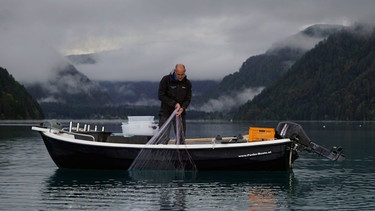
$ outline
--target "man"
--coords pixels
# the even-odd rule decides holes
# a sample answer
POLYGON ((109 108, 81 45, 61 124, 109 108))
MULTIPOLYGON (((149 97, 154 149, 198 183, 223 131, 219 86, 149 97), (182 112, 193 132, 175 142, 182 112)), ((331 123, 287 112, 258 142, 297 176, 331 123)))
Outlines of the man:
MULTIPOLYGON (((181 116, 182 120, 183 130, 184 134, 186 134, 186 120, 185 118, 186 114, 186 110, 190 103, 192 95, 192 87, 191 82, 187 79, 186 74, 186 67, 182 64, 176 64, 174 71, 169 74, 164 76, 161 80, 159 86, 158 95, 161 102, 161 107, 159 115, 159 129, 163 125, 173 112, 175 109, 179 109, 175 116, 181 116)), ((166 132, 166 136, 164 142, 168 143, 169 139, 170 128, 169 126, 166 132)), ((176 125, 175 128, 176 131, 176 125)))

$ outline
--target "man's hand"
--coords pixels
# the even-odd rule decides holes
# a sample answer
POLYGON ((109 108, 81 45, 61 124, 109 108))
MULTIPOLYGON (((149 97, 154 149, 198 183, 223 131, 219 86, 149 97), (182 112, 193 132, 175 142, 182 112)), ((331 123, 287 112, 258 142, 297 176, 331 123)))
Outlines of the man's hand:
POLYGON ((181 106, 176 114, 176 116, 180 116, 183 112, 184 110, 181 106))
POLYGON ((176 114, 176 116, 177 116, 181 115, 184 110, 180 105, 178 102, 175 106, 176 110, 178 108, 179 109, 176 114))

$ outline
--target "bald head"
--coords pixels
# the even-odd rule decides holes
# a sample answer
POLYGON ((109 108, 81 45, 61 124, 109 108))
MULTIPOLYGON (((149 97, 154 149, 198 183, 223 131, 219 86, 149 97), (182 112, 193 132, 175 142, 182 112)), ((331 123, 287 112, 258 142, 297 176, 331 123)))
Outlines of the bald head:
POLYGON ((185 75, 186 70, 184 65, 182 64, 176 64, 174 72, 176 76, 179 81, 184 80, 182 79, 186 76, 185 75))

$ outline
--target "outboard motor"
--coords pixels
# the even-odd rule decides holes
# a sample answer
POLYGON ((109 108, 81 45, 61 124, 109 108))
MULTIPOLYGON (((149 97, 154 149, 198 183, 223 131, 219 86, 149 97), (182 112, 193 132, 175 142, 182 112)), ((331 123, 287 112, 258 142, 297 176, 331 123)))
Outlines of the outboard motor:
POLYGON ((294 143, 296 147, 296 149, 300 151, 304 150, 309 152, 313 152, 325 157, 331 160, 336 161, 340 161, 345 159, 342 148, 340 147, 334 147, 330 150, 327 149, 311 141, 309 137, 306 134, 303 129, 299 124, 292 122, 280 122, 277 126, 276 130, 278 135, 279 135, 283 138, 287 138, 291 139, 294 143))

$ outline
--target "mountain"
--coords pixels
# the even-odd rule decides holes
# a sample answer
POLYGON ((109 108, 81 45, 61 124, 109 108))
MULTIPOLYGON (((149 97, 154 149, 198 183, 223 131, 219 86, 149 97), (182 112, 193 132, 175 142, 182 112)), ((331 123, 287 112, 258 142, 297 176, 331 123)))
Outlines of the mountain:
POLYGON ((357 26, 342 30, 331 35, 307 53, 300 59, 276 82, 268 87, 251 101, 242 106, 235 115, 234 118, 240 120, 324 120, 375 120, 375 83, 372 82, 375 80, 375 33, 374 29, 369 30, 364 27, 357 25, 357 26))
POLYGON ((318 24, 309 27, 302 31, 292 36, 275 43, 272 47, 263 54, 249 57, 241 66, 238 72, 225 76, 215 89, 211 91, 210 95, 213 99, 225 93, 230 93, 237 92, 250 87, 267 87, 282 76, 296 61, 304 55, 304 53, 312 48, 320 41, 343 28, 343 26, 333 25, 318 24))
MULTIPOLYGON (((159 106, 160 102, 158 99, 158 90, 159 82, 147 81, 96 81, 109 95, 113 101, 115 105, 138 105, 143 106, 147 105, 154 106, 159 106)), ((203 94, 208 90, 217 85, 218 81, 209 80, 205 80, 199 81, 192 80, 193 90, 193 97, 199 96, 203 94)), ((192 104, 196 103, 193 100, 192 104)))
POLYGON ((31 94, 40 104, 49 103, 76 104, 74 105, 91 105, 95 104, 100 105, 107 105, 112 104, 112 101, 106 92, 96 83, 92 81, 87 77, 83 74, 78 71, 74 66, 68 63, 64 63, 57 65, 51 71, 51 76, 49 80, 45 82, 41 82, 29 84, 26 84, 28 90, 31 94))
POLYGON ((298 33, 275 43, 263 54, 249 57, 242 65, 238 71, 224 77, 220 83, 204 94, 196 99, 198 106, 202 111, 207 111, 228 112, 239 107, 258 94, 266 87, 279 79, 282 75, 286 73, 291 66, 309 50, 315 46, 320 41, 332 34, 343 29, 343 26, 337 25, 316 24, 309 27, 298 33))
MULTIPOLYGON (((264 87, 268 86, 281 77, 290 67, 296 61, 308 50, 312 48, 317 43, 325 38, 329 35, 343 28, 343 26, 318 24, 311 26, 300 32, 292 36, 273 44, 272 47, 263 54, 249 57, 242 65, 239 71, 225 77, 221 82, 211 81, 192 81, 194 98, 190 107, 191 110, 206 112, 227 112, 245 103, 261 92, 264 87)), ((123 81, 119 82, 109 81, 96 81, 105 90, 106 90, 115 105, 149 105, 156 106, 160 104, 157 98, 157 92, 158 82, 140 81, 142 82, 123 81)), ((74 64, 90 64, 95 65, 101 57, 96 54, 87 54, 83 55, 70 55, 66 57, 74 64)))
POLYGON ((109 95, 113 101, 115 105, 160 105, 157 98, 158 82, 144 81, 138 81, 140 82, 132 81, 96 81, 109 95))
MULTIPOLYGON (((113 105, 137 105, 142 106, 146 105, 153 106, 159 106, 160 102, 158 99, 158 92, 159 81, 107 81, 99 80, 95 81, 104 91, 108 93, 113 102, 113 105)), ((73 65, 79 65, 83 64, 88 65, 95 65, 99 61, 101 56, 103 52, 99 53, 89 54, 72 55, 68 55, 67 58, 73 65)), ((194 98, 204 95, 208 90, 210 90, 218 84, 218 81, 212 80, 191 80, 193 87, 193 94, 194 98)), ((112 51, 110 52, 104 52, 104 54, 110 53, 111 54, 116 55, 116 51, 112 51)), ((195 101, 192 102, 193 106, 198 102, 194 100, 195 101)))
MULTIPOLYGON (((26 84, 28 90, 40 104, 47 118, 123 118, 128 115, 157 115, 159 110, 160 102, 158 99, 157 93, 159 82, 143 81, 91 81, 88 77, 81 73, 72 64, 62 61, 49 71, 51 75, 48 81, 30 84, 26 84)), ((218 81, 192 81, 194 88, 193 95, 197 96, 202 94, 206 90, 216 85, 218 81)), ((97 55, 69 55, 69 61, 93 62, 96 56, 97 55)))
MULTIPOLYGON (((194 97, 189 110, 193 110, 200 114, 204 113, 211 112, 217 113, 210 116, 222 116, 221 113, 227 113, 236 109, 259 94, 264 88, 269 86, 282 77, 296 61, 300 59, 306 52, 328 36, 343 29, 343 26, 331 25, 314 25, 294 35, 273 44, 270 49, 263 54, 250 57, 243 63, 239 71, 224 77, 221 82, 211 81, 192 81, 193 85, 193 93, 194 97)), ((109 108, 103 109, 103 105, 120 107, 129 106, 147 106, 158 107, 160 103, 157 98, 157 92, 158 82, 140 81, 141 82, 123 81, 92 81, 82 74, 72 65, 65 65, 63 68, 59 68, 57 76, 46 83, 28 86, 29 91, 38 99, 44 109, 49 111, 50 114, 57 114, 69 104, 69 108, 78 111, 88 113, 94 107, 98 115, 103 115, 99 112, 109 113, 106 110, 115 108, 109 108)), ((94 65, 99 61, 100 57, 95 54, 87 54, 85 55, 69 55, 67 57, 72 64, 90 64, 94 65)), ((109 116, 114 115, 111 111, 109 116)), ((67 113, 63 116, 71 115, 67 113)))
POLYGON ((25 85, 30 94, 38 101, 47 119, 48 118, 88 118, 102 116, 101 114, 95 113, 98 109, 102 112, 102 107, 112 105, 113 103, 107 92, 98 84, 92 81, 87 77, 81 73, 72 65, 66 62, 62 62, 50 70, 50 76, 49 80, 44 82, 30 83, 25 85))
POLYGON ((6 69, 0 67, 0 119, 40 119, 44 118, 42 110, 38 104, 31 96, 22 85, 17 82, 8 72, 6 69))

